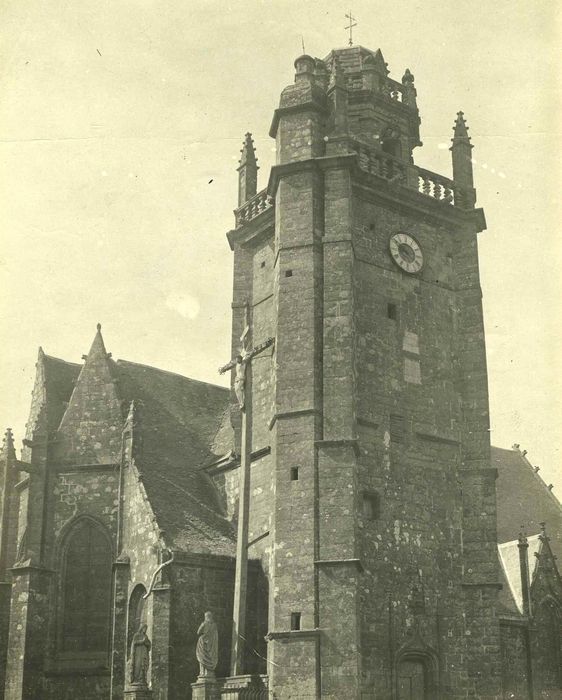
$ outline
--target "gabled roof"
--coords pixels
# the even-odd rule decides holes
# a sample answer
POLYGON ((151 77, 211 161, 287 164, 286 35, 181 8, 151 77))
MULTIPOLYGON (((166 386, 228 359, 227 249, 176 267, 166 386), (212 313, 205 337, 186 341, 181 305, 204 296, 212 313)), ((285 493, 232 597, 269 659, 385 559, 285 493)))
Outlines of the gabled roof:
POLYGON ((232 450, 233 435, 229 417, 229 390, 151 367, 122 360, 114 361, 106 351, 99 327, 91 349, 82 366, 45 355, 40 350, 27 437, 31 438, 39 415, 48 415, 49 431, 56 460, 79 465, 119 461, 121 437, 130 403, 134 400, 134 452, 135 464, 164 540, 170 548, 188 552, 235 555, 235 535, 231 523, 224 517, 215 487, 201 468, 232 450))
MULTIPOLYGON (((216 437, 229 404, 229 389, 202 382, 144 365, 119 360, 115 363, 120 393, 126 402, 135 400, 135 464, 141 476, 150 503, 168 546, 181 550, 200 553, 234 554, 234 532, 230 523, 223 516, 214 485, 200 468, 222 455, 229 442, 224 434, 218 441, 216 437)), ((223 425, 223 433, 232 433, 223 425)))
POLYGON ((498 515, 497 519, 498 539, 500 543, 513 541, 522 530, 533 536, 541 532, 540 522, 546 522, 549 534, 551 548, 558 561, 562 561, 562 506, 555 496, 519 449, 505 449, 492 447, 492 464, 498 471, 496 486, 498 515))

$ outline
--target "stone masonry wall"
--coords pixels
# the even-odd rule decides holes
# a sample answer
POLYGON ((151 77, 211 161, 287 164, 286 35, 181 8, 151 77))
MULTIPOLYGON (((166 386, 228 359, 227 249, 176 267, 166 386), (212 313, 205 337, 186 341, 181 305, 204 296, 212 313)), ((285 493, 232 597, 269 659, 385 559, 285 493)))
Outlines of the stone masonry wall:
POLYGON ((394 659, 400 648, 423 650, 430 656, 439 650, 441 658, 432 673, 439 676, 447 698, 466 698, 466 635, 470 633, 463 621, 461 538, 461 493, 457 480, 460 417, 453 341, 456 328, 453 259, 453 244, 449 230, 369 202, 354 200, 354 234, 356 261, 356 330, 357 416, 360 451, 359 468, 360 492, 374 494, 379 513, 359 516, 361 558, 366 568, 362 578, 360 611, 364 691, 390 698, 394 659), (424 268, 418 276, 407 275, 396 267, 387 252, 390 234, 405 231, 417 239, 424 254, 424 268), (423 591, 415 613, 412 600, 416 586, 423 591))

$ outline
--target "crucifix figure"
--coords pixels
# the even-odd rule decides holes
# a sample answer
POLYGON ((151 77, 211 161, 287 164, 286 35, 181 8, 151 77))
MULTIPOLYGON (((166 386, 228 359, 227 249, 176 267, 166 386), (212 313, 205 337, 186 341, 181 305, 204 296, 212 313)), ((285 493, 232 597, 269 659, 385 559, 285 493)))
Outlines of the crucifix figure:
POLYGON ((242 419, 241 440, 238 529, 237 540, 231 659, 231 676, 243 674, 243 642, 245 636, 246 614, 248 537, 250 492, 250 473, 252 446, 252 429, 251 364, 254 357, 274 344, 274 338, 269 338, 252 349, 250 335, 250 306, 247 301, 245 313, 245 326, 240 339, 241 345, 240 350, 234 359, 219 369, 219 373, 223 374, 229 370, 235 369, 234 389, 242 419))
POLYGON ((344 28, 348 30, 349 30, 349 46, 353 46, 353 42, 352 31, 353 27, 357 26, 356 17, 355 19, 352 15, 351 10, 348 12, 350 13, 345 15, 348 20, 349 18, 349 25, 344 28))

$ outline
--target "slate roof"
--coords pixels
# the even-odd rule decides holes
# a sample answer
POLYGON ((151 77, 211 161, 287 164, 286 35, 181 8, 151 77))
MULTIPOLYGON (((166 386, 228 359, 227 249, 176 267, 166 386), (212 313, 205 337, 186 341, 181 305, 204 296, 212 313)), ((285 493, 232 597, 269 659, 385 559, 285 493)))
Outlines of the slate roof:
POLYGON ((235 538, 231 524, 223 517, 215 488, 210 479, 200 468, 222 456, 226 444, 225 436, 217 442, 216 437, 229 403, 229 389, 202 382, 144 365, 118 360, 115 364, 120 394, 126 402, 135 401, 135 441, 140 440, 135 449, 135 463, 141 475, 146 492, 159 525, 165 532, 164 538, 170 547, 184 551, 233 555, 235 538))
MULTIPOLYGON (((232 524, 224 517, 215 487, 202 467, 213 462, 232 449, 232 431, 229 418, 229 390, 224 388, 151 367, 122 360, 113 361, 108 355, 106 360, 121 400, 124 425, 130 403, 134 400, 135 410, 134 454, 136 467, 142 480, 149 501, 166 544, 174 550, 235 556, 235 534, 232 524)), ((56 436, 84 366, 45 355, 40 351, 37 376, 42 386, 42 395, 46 398, 50 435, 56 436)), ((30 425, 36 421, 30 416, 30 425)))
POLYGON ((535 535, 541 532, 540 522, 545 522, 551 548, 558 561, 562 562, 562 506, 530 463, 518 449, 505 449, 492 447, 492 465, 498 469, 498 477, 496 482, 498 521, 498 541, 501 543, 513 541, 522 530, 529 536, 535 535))
POLYGON ((62 360, 48 355, 43 355, 43 359, 45 376, 45 390, 49 399, 49 403, 48 422, 50 431, 56 430, 61 420, 73 390, 75 382, 81 370, 82 365, 68 362, 62 360))

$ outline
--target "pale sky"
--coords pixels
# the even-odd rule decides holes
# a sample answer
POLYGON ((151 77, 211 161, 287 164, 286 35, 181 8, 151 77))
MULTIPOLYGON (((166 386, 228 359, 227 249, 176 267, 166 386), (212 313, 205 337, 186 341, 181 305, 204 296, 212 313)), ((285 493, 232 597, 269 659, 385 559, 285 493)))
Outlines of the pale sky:
MULTIPOLYGON (((4 0, 1 10, 0 115, 2 238, 0 262, 2 352, 0 359, 0 430, 11 425, 19 446, 28 412, 37 348, 76 363, 89 348, 99 320, 108 349, 116 357, 152 365, 211 382, 224 383, 216 368, 229 359, 232 256, 224 234, 233 224, 237 182, 236 165, 245 131, 253 132, 261 169, 259 188, 265 186, 275 150, 267 131, 282 88, 293 81, 293 60, 302 52, 301 35, 308 53, 322 58, 333 48, 346 45, 346 5, 332 0, 217 1, 85 0, 46 3, 42 0, 4 0)), ((562 394, 561 167, 561 3, 537 0, 410 0, 394 3, 354 0, 356 44, 381 49, 393 77, 399 80, 407 66, 415 74, 424 147, 415 152, 417 164, 451 176, 449 145, 456 111, 464 110, 472 138, 478 203, 485 208, 488 230, 479 236, 487 343, 493 444, 504 448, 519 442, 548 484, 553 481, 561 495, 562 394)))

